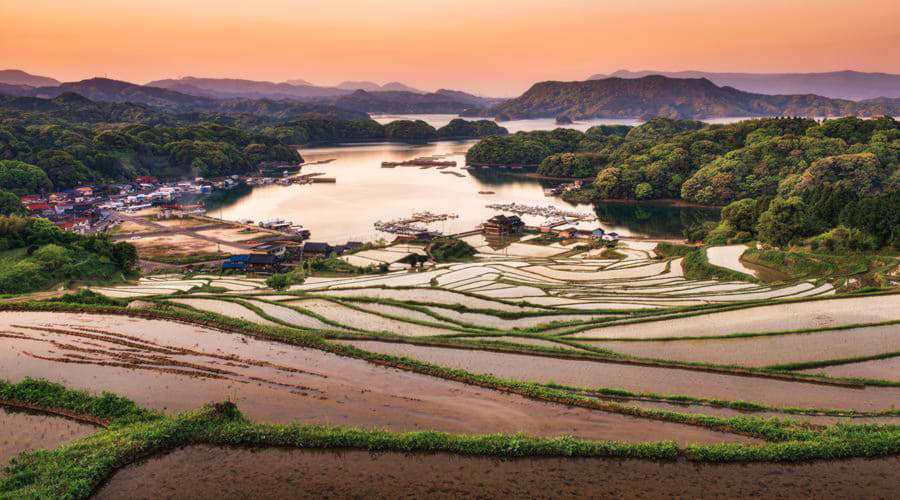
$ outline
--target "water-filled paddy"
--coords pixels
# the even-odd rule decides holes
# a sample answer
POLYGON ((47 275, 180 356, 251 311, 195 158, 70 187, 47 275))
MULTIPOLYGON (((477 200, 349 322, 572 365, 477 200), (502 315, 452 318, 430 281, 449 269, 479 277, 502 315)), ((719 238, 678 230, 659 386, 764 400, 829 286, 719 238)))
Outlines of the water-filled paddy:
POLYGON ((171 299, 172 302, 189 306, 200 310, 214 313, 229 317, 237 318, 256 323, 267 325, 274 325, 275 323, 260 316, 255 312, 242 305, 239 303, 213 299, 207 299, 192 298, 188 299, 171 299))
POLYGON ((875 360, 804 370, 804 373, 822 374, 837 377, 850 377, 896 381, 900 381, 900 355, 892 358, 875 360))
POLYGON ((0 469, 12 458, 25 451, 30 451, 40 449, 52 449, 78 438, 99 431, 98 427, 66 418, 38 413, 22 411, 0 406, 0 469))
POLYGON ((860 323, 879 322, 900 319, 900 294, 878 296, 849 298, 778 304, 674 319, 589 329, 576 333, 571 337, 632 338, 698 337, 741 333, 759 333, 800 329, 822 328, 860 323))
POLYGON ((317 350, 266 341, 188 324, 117 316, 38 312, 0 312, 0 327, 9 334, 0 338, 0 362, 6 378, 42 377, 78 389, 113 392, 134 400, 137 404, 169 414, 200 407, 206 403, 231 399, 250 419, 274 422, 300 422, 406 430, 429 429, 468 433, 521 432, 538 435, 574 435, 579 437, 632 441, 672 439, 682 443, 693 442, 746 441, 744 437, 694 427, 548 403, 378 365, 317 350))
POLYGON ((287 303, 313 312, 332 321, 337 322, 345 326, 369 332, 386 332, 404 336, 428 336, 458 333, 454 331, 391 319, 376 314, 353 309, 342 304, 320 299, 310 299, 298 301, 291 301, 287 303))
POLYGON ((412 454, 335 450, 230 449, 196 445, 135 464, 118 471, 97 495, 99 499, 126 498, 313 498, 334 497, 357 498, 608 498, 713 498, 890 498, 896 496, 898 457, 794 464, 696 464, 684 461, 664 462, 630 459, 588 458, 546 458, 508 459, 440 454, 412 454))
POLYGON ((593 388, 601 387, 623 389, 639 393, 673 394, 729 400, 742 400, 778 406, 790 406, 851 409, 873 411, 891 409, 900 399, 900 387, 868 387, 860 389, 700 371, 548 357, 451 348, 433 347, 374 341, 346 341, 360 348, 374 352, 410 357, 438 365, 517 380, 545 383, 553 382, 574 387, 593 388))
POLYGON ((683 361, 748 366, 765 366, 801 362, 870 356, 888 352, 900 351, 900 325, 881 326, 800 334, 722 339, 664 341, 599 341, 582 343, 640 357, 683 361))

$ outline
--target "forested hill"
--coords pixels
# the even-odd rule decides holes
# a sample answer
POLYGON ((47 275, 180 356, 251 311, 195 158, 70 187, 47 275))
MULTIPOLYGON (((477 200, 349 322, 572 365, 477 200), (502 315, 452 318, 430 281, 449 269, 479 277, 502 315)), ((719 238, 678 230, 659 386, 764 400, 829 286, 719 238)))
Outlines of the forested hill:
POLYGON ((501 120, 512 119, 558 117, 562 116, 574 119, 601 118, 641 118, 662 117, 682 119, 725 117, 787 116, 803 116, 812 117, 853 115, 862 116, 900 115, 900 101, 889 99, 882 99, 858 102, 827 98, 810 94, 802 95, 765 95, 746 92, 729 87, 719 87, 706 79, 678 79, 655 75, 633 79, 611 78, 578 82, 560 82, 552 81, 537 83, 522 95, 486 110, 483 116, 493 116, 501 120))
POLYGON ((423 141, 446 138, 472 138, 508 133, 491 120, 465 121, 457 118, 438 130, 422 121, 399 120, 383 125, 364 116, 354 119, 342 119, 332 115, 306 114, 299 119, 276 121, 242 113, 213 113, 173 114, 130 103, 97 103, 76 94, 68 93, 49 99, 25 97, 0 97, 0 202, 5 190, 20 195, 66 189, 84 184, 123 182, 145 174, 169 179, 200 176, 214 177, 252 172, 260 162, 270 160, 292 162, 302 161, 294 146, 311 143, 359 141, 423 141))
POLYGON ((781 94, 814 94, 831 98, 855 100, 862 100, 883 97, 891 97, 900 98, 900 75, 894 74, 851 71, 840 71, 816 73, 724 73, 697 71, 678 71, 674 72, 654 71, 631 71, 621 70, 608 75, 592 75, 588 80, 598 80, 612 77, 625 78, 639 78, 651 75, 660 75, 672 78, 705 78, 720 86, 728 86, 749 92, 774 95, 781 94))

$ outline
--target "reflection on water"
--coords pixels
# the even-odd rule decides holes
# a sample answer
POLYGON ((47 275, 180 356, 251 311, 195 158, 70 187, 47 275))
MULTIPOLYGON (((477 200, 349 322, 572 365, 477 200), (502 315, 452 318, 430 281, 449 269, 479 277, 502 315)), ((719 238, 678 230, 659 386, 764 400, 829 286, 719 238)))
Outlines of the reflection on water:
MULTIPOLYGON (((552 130, 556 128, 569 128, 584 131, 595 125, 622 125, 637 126, 644 122, 638 119, 599 119, 579 120, 563 126, 556 124, 555 118, 539 118, 537 119, 523 119, 498 122, 499 125, 505 128, 511 133, 522 131, 547 130, 552 130)), ((402 115, 389 114, 371 116, 376 121, 383 124, 398 120, 422 120, 436 128, 446 126, 452 119, 461 118, 457 115, 445 114, 428 114, 402 115)), ((491 119, 489 118, 462 117, 466 120, 491 119)))
POLYGON ((644 202, 640 203, 605 202, 596 202, 594 206, 594 211, 606 227, 621 227, 625 234, 638 234, 657 238, 680 237, 684 228, 705 222, 718 220, 719 214, 719 208, 675 206, 663 203, 644 202))
MULTIPOLYGON (((430 224, 431 228, 449 234, 471 230, 498 212, 484 206, 489 203, 512 202, 544 206, 549 204, 578 211, 592 211, 591 204, 572 205, 558 198, 547 198, 542 190, 559 182, 524 177, 525 171, 507 171, 495 169, 463 169, 465 152, 475 141, 448 141, 426 144, 370 143, 307 149, 300 151, 307 162, 335 159, 328 164, 304 166, 303 173, 322 172, 338 181, 334 184, 248 187, 242 186, 229 191, 217 192, 205 201, 212 216, 233 220, 245 218, 256 220, 281 217, 311 229, 314 240, 340 243, 349 240, 372 240, 389 235, 375 231, 373 222, 408 217, 414 212, 455 213, 459 218, 430 224), (457 167, 443 169, 411 167, 381 168, 381 161, 400 161, 441 154, 445 159, 457 162, 457 167), (478 194, 490 190, 494 194, 478 194)), ((600 217, 602 227, 627 235, 643 235, 657 237, 678 237, 684 227, 696 221, 713 219, 718 216, 715 210, 654 205, 598 204, 593 207, 600 217)), ((540 224, 544 218, 525 216, 526 224, 540 224)))
MULTIPOLYGON (((312 240, 339 243, 350 240, 370 241, 382 237, 392 239, 392 235, 376 232, 374 222, 403 218, 422 211, 457 214, 458 218, 430 224, 430 228, 448 234, 469 231, 499 212, 484 207, 491 203, 514 202, 531 205, 552 206, 590 213, 592 206, 588 204, 572 205, 558 198, 547 198, 542 189, 560 182, 527 177, 524 170, 473 169, 465 171, 465 153, 477 140, 415 144, 393 143, 364 143, 304 149, 300 151, 307 163, 333 159, 330 163, 303 166, 303 174, 321 172, 338 180, 335 184, 248 187, 244 186, 225 192, 218 192, 206 200, 206 206, 213 216, 231 220, 244 219, 258 220, 281 217, 312 230, 312 240), (403 161, 434 154, 445 160, 456 161, 458 166, 444 169, 411 167, 381 168, 382 161, 403 161)), ((718 216, 715 210, 654 205, 598 204, 593 207, 601 218, 600 227, 626 235, 642 235, 656 237, 678 237, 685 226, 698 221, 714 219, 718 216)), ((552 122, 534 125, 541 120, 527 120, 530 129, 556 127, 552 122)), ((542 217, 523 216, 526 223, 536 225, 545 221, 542 217)), ((598 225, 594 222, 582 224, 588 228, 598 225)))

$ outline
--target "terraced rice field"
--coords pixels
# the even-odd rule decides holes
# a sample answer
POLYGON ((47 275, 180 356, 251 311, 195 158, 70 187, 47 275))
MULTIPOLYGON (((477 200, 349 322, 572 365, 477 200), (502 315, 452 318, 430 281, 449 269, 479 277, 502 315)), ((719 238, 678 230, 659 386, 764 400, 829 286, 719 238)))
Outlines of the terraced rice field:
POLYGON ((891 410, 900 400, 900 387, 868 387, 863 389, 814 384, 801 381, 777 380, 695 370, 525 355, 374 341, 341 341, 369 351, 418 359, 438 365, 515 380, 554 383, 583 388, 606 388, 623 389, 638 393, 654 393, 668 395, 686 395, 715 399, 737 399, 783 407, 839 408, 848 410, 875 411, 891 410))
POLYGON ((602 458, 584 459, 542 458, 509 460, 436 454, 373 453, 358 451, 276 450, 230 449, 205 446, 194 446, 136 464, 118 472, 98 495, 99 500, 127 497, 153 499, 177 494, 193 498, 223 497, 230 498, 284 498, 297 496, 298 483, 302 483, 303 494, 310 497, 377 498, 395 497, 400 491, 409 496, 452 499, 464 497, 526 498, 543 495, 568 498, 617 497, 663 498, 675 491, 682 497, 748 498, 853 497, 890 498, 897 492, 885 479, 893 476, 900 465, 900 458, 788 465, 778 464, 744 464, 698 465, 680 461, 672 463, 602 458), (345 476, 351 470, 354 479, 336 484, 332 478, 345 476))
POLYGON ((900 382, 900 355, 886 359, 879 359, 804 370, 803 373, 820 374, 835 377, 845 377, 884 380, 900 382))
POLYGON ((888 352, 900 352, 900 324, 818 332, 814 333, 751 337, 746 338, 627 342, 617 341, 584 342, 585 345, 602 348, 639 357, 692 362, 706 362, 719 364, 757 367, 824 360, 873 356, 888 352))
POLYGON ((403 336, 429 336, 451 334, 455 331, 396 320, 375 314, 357 310, 340 303, 319 299, 307 299, 309 300, 291 301, 286 303, 312 312, 330 320, 355 329, 364 331, 390 333, 403 336))
MULTIPOLYGON (((599 258, 599 250, 577 254, 560 245, 541 246, 522 241, 501 252, 475 239, 482 257, 471 262, 437 265, 427 270, 341 276, 313 276, 286 292, 267 289, 261 278, 161 275, 122 286, 94 288, 99 293, 125 300, 119 314, 0 310, 0 378, 14 382, 35 376, 94 393, 110 391, 176 420, 207 403, 229 400, 252 422, 317 424, 403 431, 432 430, 466 434, 521 433, 532 436, 566 436, 656 447, 659 440, 677 443, 668 461, 556 458, 497 461, 490 458, 447 454, 411 455, 357 451, 236 450, 195 445, 121 470, 98 495, 119 498, 125 490, 156 498, 175 494, 202 497, 212 488, 226 496, 293 495, 302 480, 305 494, 358 495, 397 490, 431 496, 476 496, 486 489, 517 497, 553 486, 555 492, 581 496, 698 495, 895 497, 897 452, 894 425, 900 423, 900 293, 840 296, 828 281, 757 282, 686 279, 680 258, 658 258, 647 241, 616 248, 625 258, 599 258), (819 453, 819 462, 799 464, 698 465, 687 460, 770 460, 819 453), (237 332, 217 328, 215 315, 249 321, 237 332), (356 481, 333 481, 352 470, 356 481), (834 459, 875 455, 875 461, 834 459), (123 307, 128 300, 140 305, 140 311, 123 307)), ((706 249, 710 264, 742 272, 742 245, 706 249)), ((400 246, 349 255, 350 263, 385 262, 421 248, 400 246)), ((52 429, 33 417, 0 413, 0 423, 52 429)), ((49 447, 80 436, 81 428, 47 432, 49 447)), ((413 443, 444 444, 464 439, 430 434, 415 437, 413 443)), ((517 450, 526 438, 519 436, 489 452, 517 450)), ((566 440, 554 453, 567 455, 579 447, 566 440)), ((45 445, 30 437, 28 445, 12 445, 13 452, 45 445)))
POLYGON ((16 410, 0 406, 0 464, 4 464, 22 452, 43 449, 52 449, 78 438, 95 432, 99 429, 94 426, 66 418, 38 413, 16 410))
POLYGON ((213 299, 193 298, 185 299, 170 299, 171 302, 188 306, 193 308, 226 316, 262 324, 267 325, 275 325, 276 323, 266 319, 239 303, 213 299))
POLYGON ((10 335, 0 338, 0 362, 6 378, 42 377, 74 388, 115 392, 151 409, 171 414, 198 407, 210 401, 239 401, 248 417, 267 422, 303 422, 401 430, 432 429, 461 432, 522 432, 538 435, 572 435, 590 438, 641 441, 651 434, 680 442, 753 442, 747 437, 682 424, 651 420, 540 401, 383 366, 314 349, 303 348, 186 324, 107 315, 34 312, 0 312, 0 327, 10 335))
POLYGON ((770 305, 717 313, 713 312, 706 314, 674 319, 648 322, 637 325, 626 324, 581 331, 572 335, 573 338, 645 338, 696 337, 730 335, 741 333, 759 333, 833 327, 857 324, 881 322, 900 319, 900 294, 878 296, 846 298, 770 305))

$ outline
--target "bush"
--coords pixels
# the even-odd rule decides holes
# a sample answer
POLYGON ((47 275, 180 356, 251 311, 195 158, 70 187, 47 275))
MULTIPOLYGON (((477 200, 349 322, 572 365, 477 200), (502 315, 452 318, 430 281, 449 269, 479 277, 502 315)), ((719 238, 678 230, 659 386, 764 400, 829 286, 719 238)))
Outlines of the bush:
POLYGON ((849 228, 845 226, 839 226, 831 230, 809 239, 809 243, 812 249, 816 251, 822 251, 828 253, 847 253, 851 251, 868 251, 875 250, 879 247, 877 239, 874 236, 856 228, 849 228))
POLYGON ((453 239, 443 239, 433 243, 430 249, 430 252, 436 262, 446 262, 463 261, 472 259, 477 252, 473 247, 464 241, 453 239))

